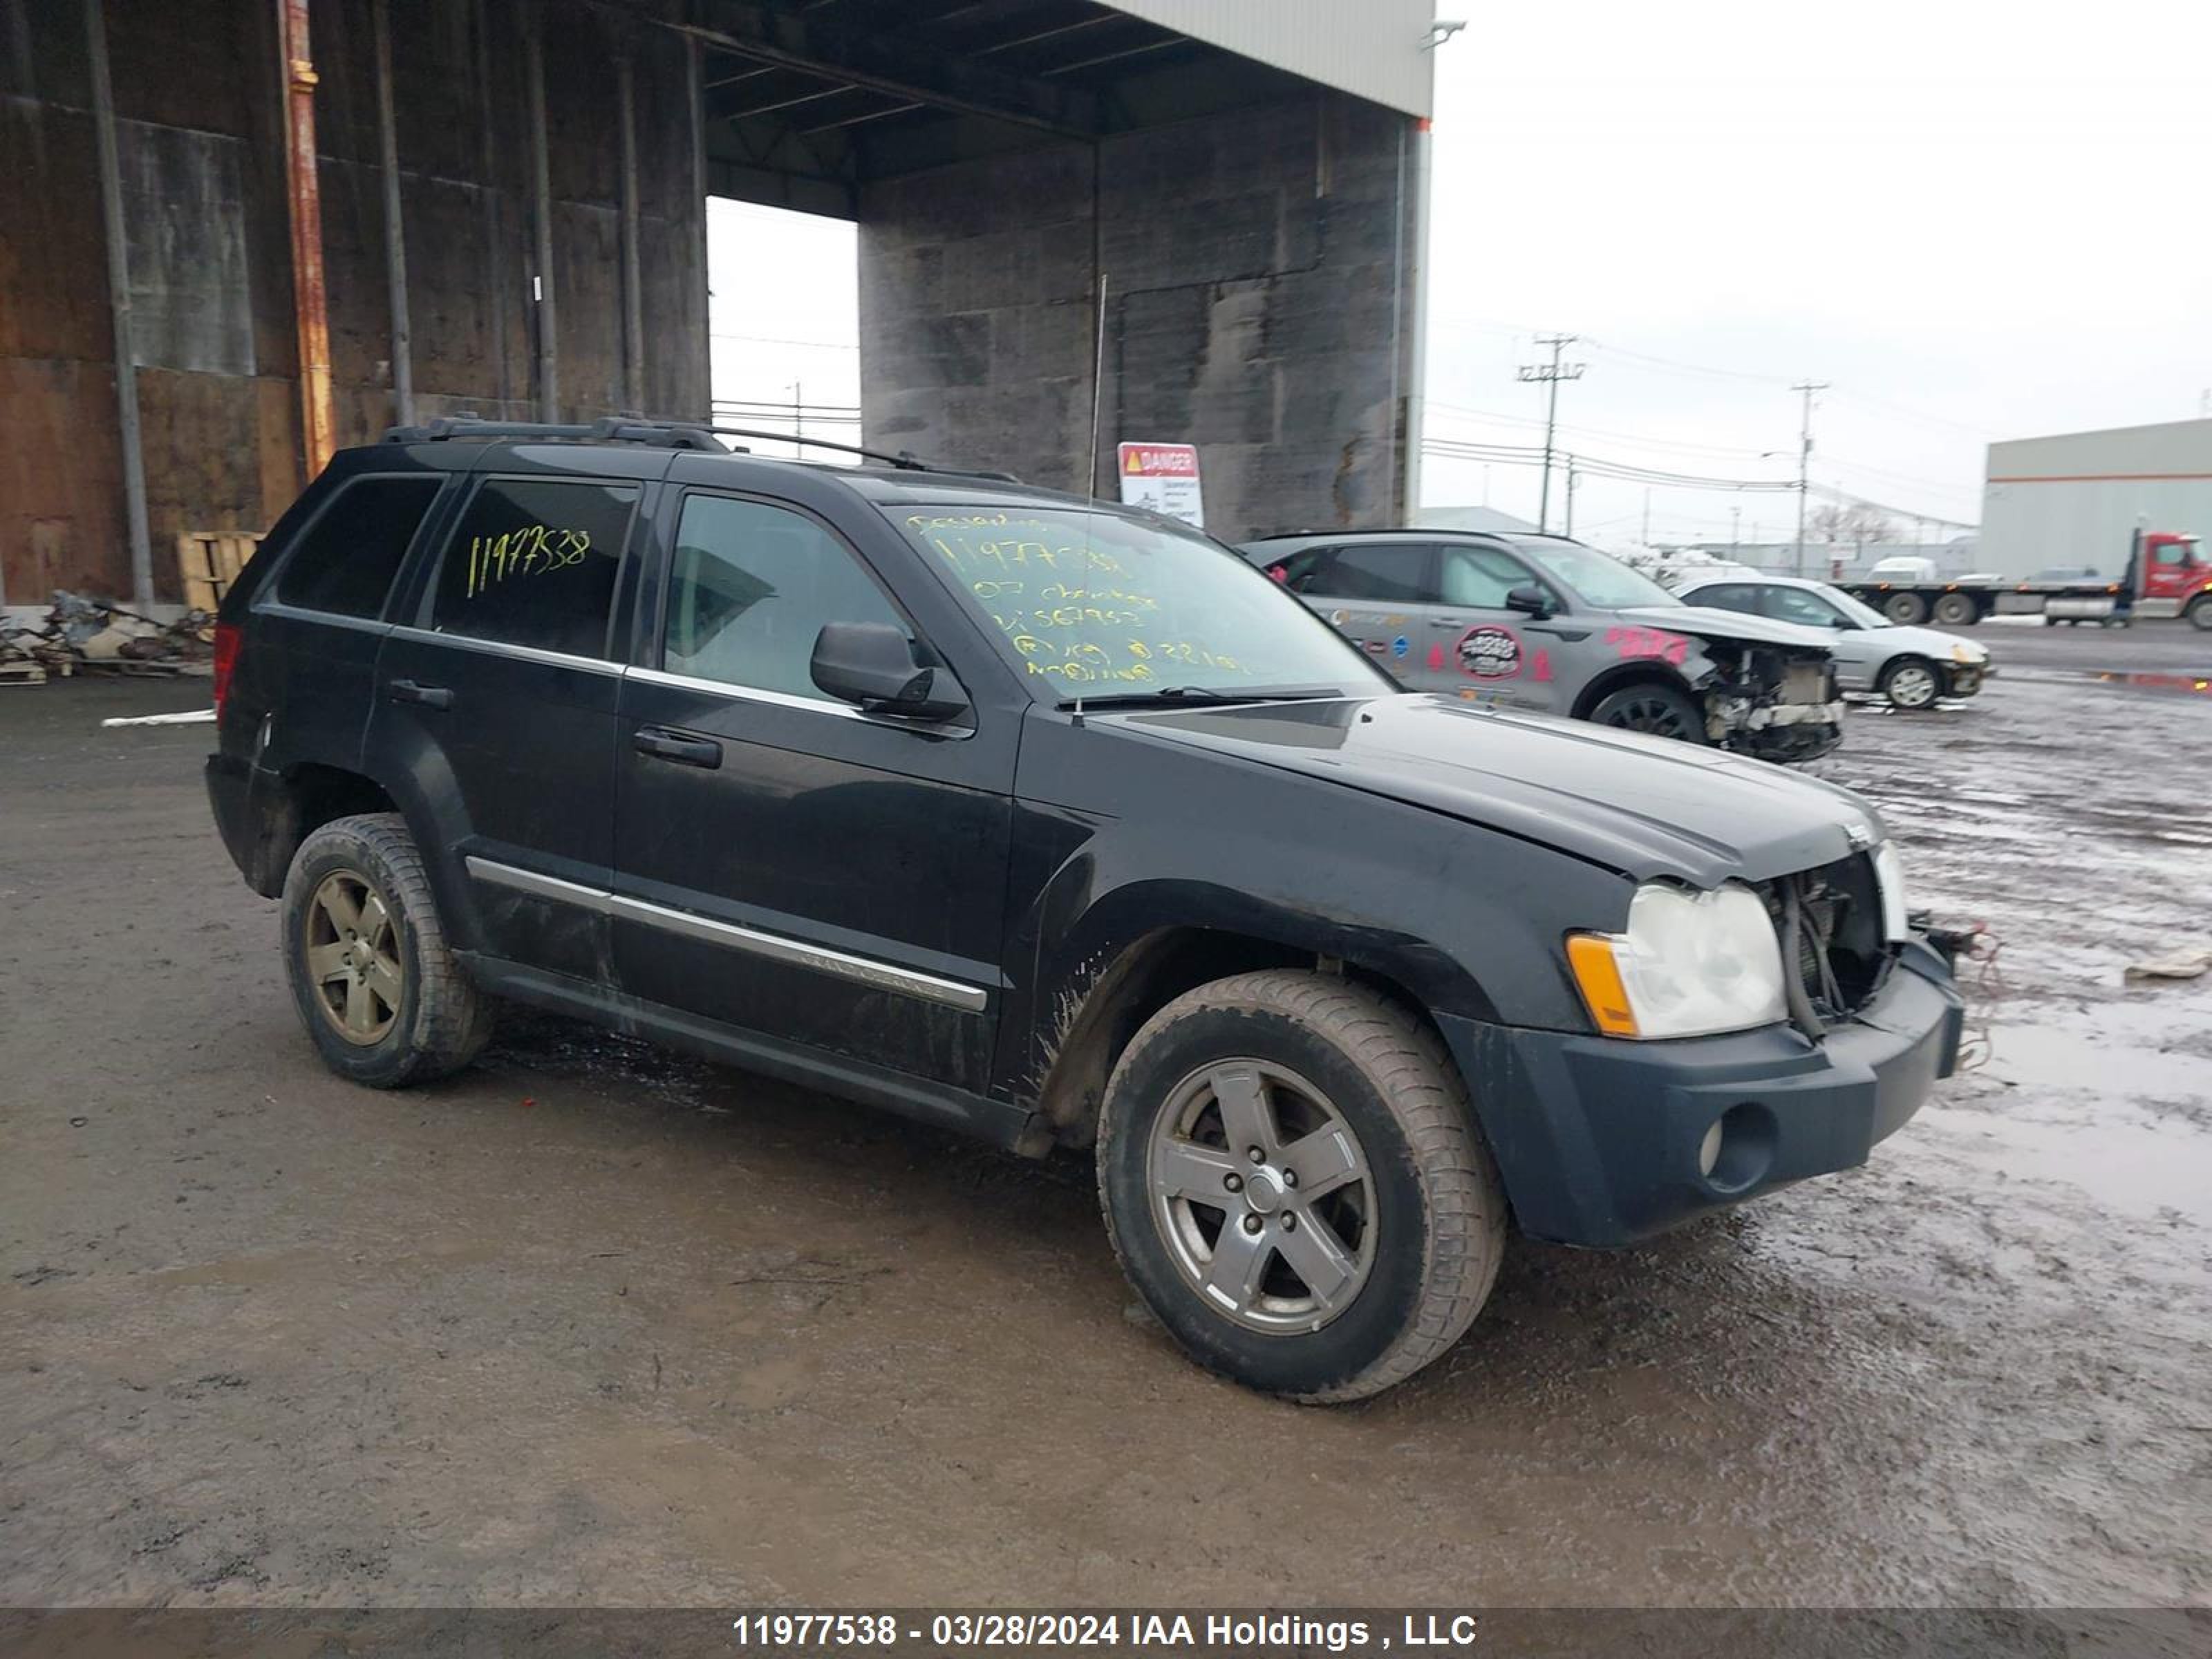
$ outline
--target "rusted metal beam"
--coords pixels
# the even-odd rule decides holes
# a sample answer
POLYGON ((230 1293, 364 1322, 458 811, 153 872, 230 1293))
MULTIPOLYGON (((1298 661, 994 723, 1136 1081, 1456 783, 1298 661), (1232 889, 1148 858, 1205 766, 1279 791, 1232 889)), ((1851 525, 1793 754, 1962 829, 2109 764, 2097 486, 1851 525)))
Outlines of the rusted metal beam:
POLYGON ((105 236, 118 404, 117 422, 125 484, 125 509, 133 604, 142 611, 154 603, 149 532, 137 393, 125 230, 121 197, 120 169, 103 13, 104 0, 84 0, 88 55, 94 98, 99 175, 105 236))
POLYGON ((276 0, 286 108, 285 147, 302 420, 302 447, 307 477, 318 475, 329 460, 335 447, 325 277, 320 217, 313 94, 318 81, 312 58, 308 0, 276 0))
POLYGON ((375 61, 388 292, 391 316, 391 370, 396 424, 414 425, 415 415, 411 372, 411 339, 400 173, 398 161, 388 0, 372 0, 372 26, 375 61))

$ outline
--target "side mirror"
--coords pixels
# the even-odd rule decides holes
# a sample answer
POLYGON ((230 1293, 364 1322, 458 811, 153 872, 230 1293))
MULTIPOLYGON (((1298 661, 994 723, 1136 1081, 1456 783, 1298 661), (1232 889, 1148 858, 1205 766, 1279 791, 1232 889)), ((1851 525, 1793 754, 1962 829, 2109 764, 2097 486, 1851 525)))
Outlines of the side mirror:
POLYGON ((1553 614, 1553 609, 1549 595, 1542 587, 1529 584, 1516 586, 1510 590, 1506 597, 1506 608, 1539 618, 1547 617, 1553 614))
POLYGON ((1832 617, 1829 624, 1831 628, 1838 631, 1856 631, 1860 626, 1851 618, 1838 614, 1832 617))
POLYGON ((815 686, 831 696, 873 712, 929 720, 945 720, 967 711, 970 704, 955 680, 946 672, 915 664, 911 643, 899 629, 884 623, 831 623, 820 629, 811 658, 810 674, 815 686))

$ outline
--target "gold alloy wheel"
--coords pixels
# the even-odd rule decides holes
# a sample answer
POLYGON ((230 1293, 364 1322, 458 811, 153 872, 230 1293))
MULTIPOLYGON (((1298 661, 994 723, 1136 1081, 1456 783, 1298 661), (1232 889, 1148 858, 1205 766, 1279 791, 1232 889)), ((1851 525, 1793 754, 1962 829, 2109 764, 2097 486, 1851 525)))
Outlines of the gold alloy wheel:
POLYGON ((363 876, 347 869, 328 874, 318 885, 306 909, 303 942, 306 969, 316 1004, 334 1029, 345 1041, 365 1048, 383 1040, 397 1019, 404 991, 404 968, 399 954, 396 922, 382 896, 363 876))

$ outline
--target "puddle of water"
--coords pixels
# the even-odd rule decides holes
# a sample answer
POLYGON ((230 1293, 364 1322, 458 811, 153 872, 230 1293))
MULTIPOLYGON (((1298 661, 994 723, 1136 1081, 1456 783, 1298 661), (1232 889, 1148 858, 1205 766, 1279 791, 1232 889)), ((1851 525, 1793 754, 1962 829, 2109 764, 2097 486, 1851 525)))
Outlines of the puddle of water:
POLYGON ((2212 1137, 2181 1123, 2159 1124, 2128 1118, 2071 1125, 2008 1115, 1990 1137, 2001 1148, 1994 1156, 2008 1176, 2074 1186, 2105 1209, 2148 1219, 2171 1209, 2201 1227, 2212 1228, 2212 1137))
POLYGON ((2051 1026, 1996 1025, 1991 1029, 1992 1055, 1988 1069, 1990 1076, 2023 1086, 2046 1085, 2092 1091, 2107 1098, 2203 1100, 2212 1095, 2212 1057, 2181 1051, 2179 1045, 2196 1024, 2191 1011, 2160 1010, 2140 1005, 2112 1004, 2098 1007, 2094 1016, 2100 1030, 2096 1036, 2051 1026), (2114 1042, 2105 1033, 2119 1024, 2135 1025, 2142 1042, 2114 1042), (2170 1016, 2172 1023, 2165 1030, 2171 1042, 2160 1047, 2160 1027, 2170 1016))
POLYGON ((2207 1056, 2192 1010, 2131 1003, 2107 1003, 2094 1010, 2094 1034, 2054 1026, 1996 1025, 1987 1075, 2028 1090, 2052 1090, 2087 1099, 2087 1113, 2063 1118, 2000 1106, 1990 1135, 1997 1146, 1995 1158, 2010 1176, 2071 1185, 2111 1211, 2145 1218, 2175 1210, 2199 1225, 2212 1227, 2212 1056, 2207 1056))

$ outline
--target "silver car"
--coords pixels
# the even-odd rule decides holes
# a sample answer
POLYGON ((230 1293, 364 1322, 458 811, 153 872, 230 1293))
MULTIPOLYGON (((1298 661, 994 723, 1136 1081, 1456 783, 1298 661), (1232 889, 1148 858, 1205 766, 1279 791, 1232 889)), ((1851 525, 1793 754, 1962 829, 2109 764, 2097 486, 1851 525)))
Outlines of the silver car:
POLYGON ((1975 695, 1992 672, 1988 650, 1981 644, 1935 629, 1894 623, 1878 611, 1829 584, 1791 577, 1725 575, 1695 580, 1677 590, 1690 603, 1829 630, 1840 684, 1845 690, 1878 693, 1899 709, 1927 709, 1942 697, 1961 698, 1975 695))
POLYGON ((1844 708, 1830 659, 1830 635, 1753 616, 1687 605, 1644 574, 1586 544, 1548 535, 1404 530, 1281 537, 1247 544, 1242 551, 1371 655, 1408 688, 1499 706, 1553 713, 1785 761, 1813 759, 1836 746, 1844 708))

